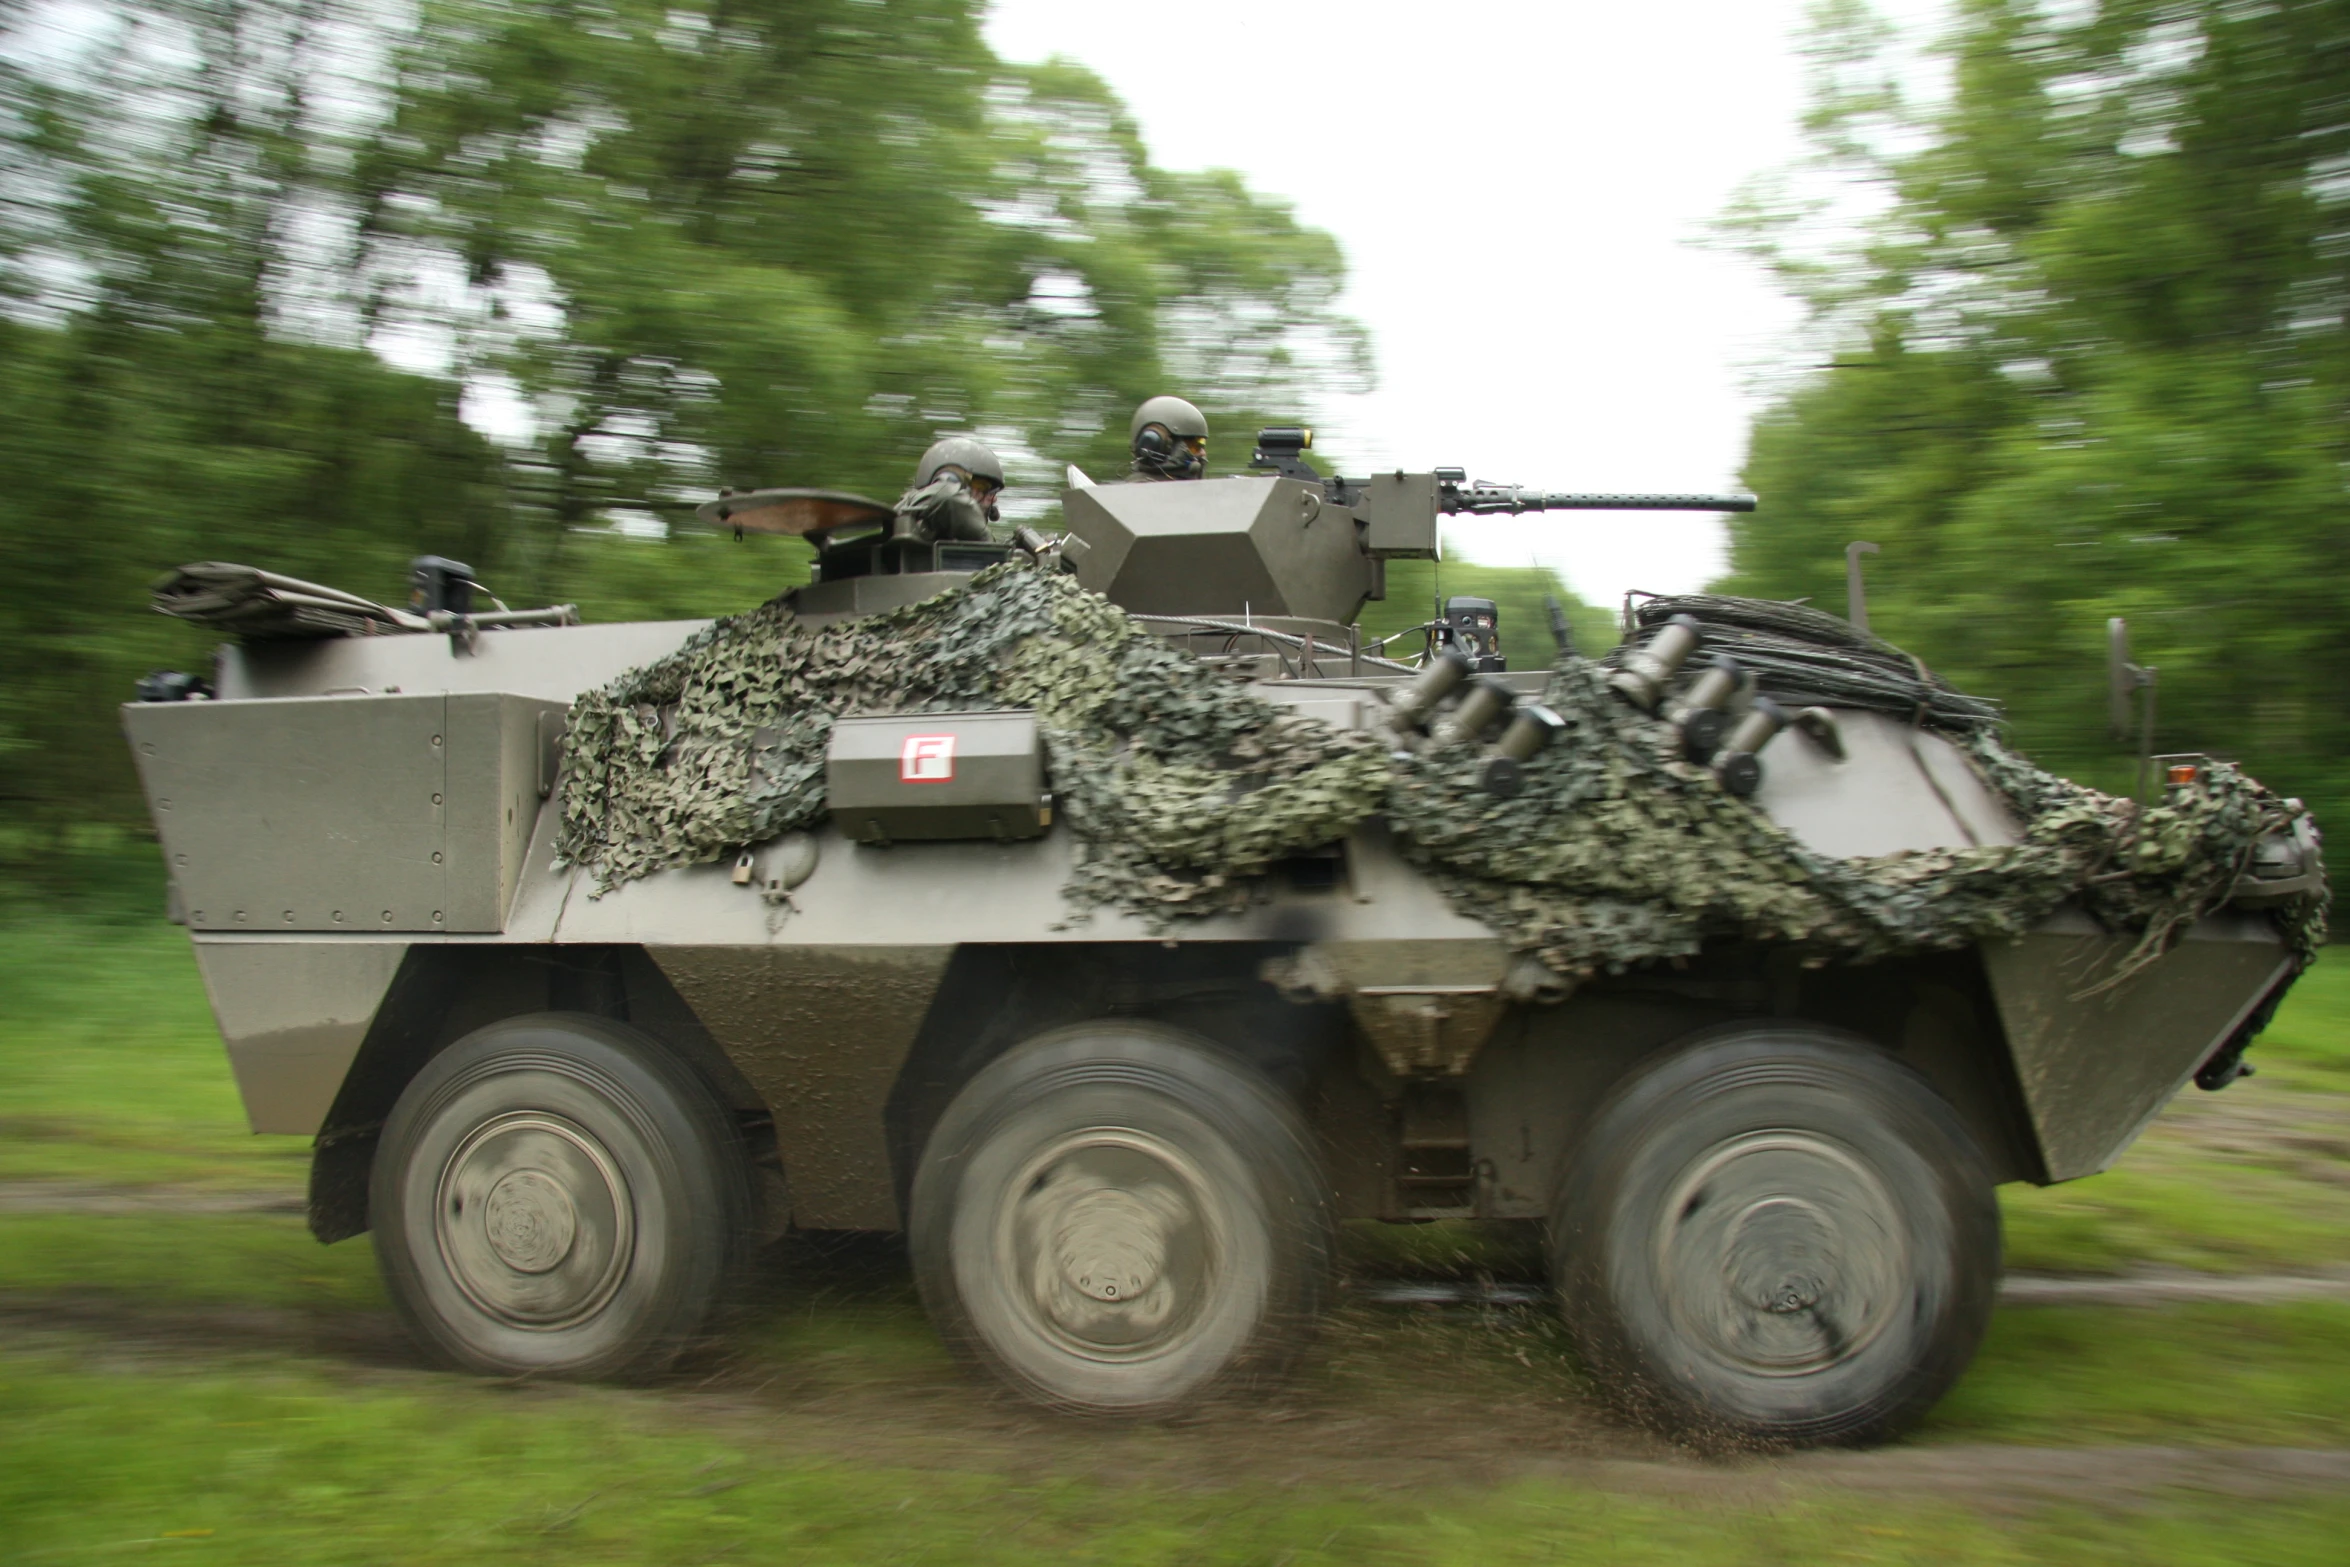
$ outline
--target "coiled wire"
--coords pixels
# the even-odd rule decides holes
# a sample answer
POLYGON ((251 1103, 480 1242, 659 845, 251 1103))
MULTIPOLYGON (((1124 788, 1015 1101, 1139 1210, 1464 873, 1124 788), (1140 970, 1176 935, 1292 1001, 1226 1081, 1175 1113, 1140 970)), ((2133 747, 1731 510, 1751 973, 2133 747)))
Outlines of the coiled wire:
POLYGON ((1626 650, 1639 646, 1677 615, 1690 615, 1701 624, 1698 657, 1727 653, 1754 674, 1760 693, 1787 707, 1818 705, 1879 711, 1942 730, 1965 734, 1997 727, 2004 716, 1999 702, 1957 691, 1915 657, 1836 616, 1800 603, 1704 594, 1662 596, 1633 594, 1626 601, 1628 640, 1605 660, 1614 664, 1626 650))

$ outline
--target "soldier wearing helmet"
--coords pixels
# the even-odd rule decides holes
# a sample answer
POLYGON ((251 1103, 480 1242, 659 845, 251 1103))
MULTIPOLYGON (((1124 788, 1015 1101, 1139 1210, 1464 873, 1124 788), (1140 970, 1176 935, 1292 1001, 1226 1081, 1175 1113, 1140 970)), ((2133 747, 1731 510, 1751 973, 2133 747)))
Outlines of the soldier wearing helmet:
POLYGON ((1208 423, 1198 408, 1182 398, 1162 395, 1147 400, 1136 411, 1130 424, 1130 444, 1133 457, 1129 482, 1195 480, 1204 476, 1208 423))
POLYGON ((988 524, 999 519, 994 499, 1004 487, 1004 466, 990 447, 973 437, 953 436, 936 441, 919 459, 909 488, 896 503, 897 523, 894 536, 924 540, 986 540, 992 537, 988 524))

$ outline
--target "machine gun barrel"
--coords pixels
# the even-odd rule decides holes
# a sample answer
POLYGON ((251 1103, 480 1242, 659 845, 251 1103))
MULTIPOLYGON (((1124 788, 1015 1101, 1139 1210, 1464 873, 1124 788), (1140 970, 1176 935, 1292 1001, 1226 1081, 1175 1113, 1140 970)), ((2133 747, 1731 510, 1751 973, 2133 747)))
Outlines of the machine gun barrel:
POLYGON ((1756 509, 1756 498, 1748 495, 1559 493, 1485 484, 1441 485, 1438 509, 1447 514, 1512 514, 1541 511, 1597 510, 1721 512, 1750 512, 1756 509))

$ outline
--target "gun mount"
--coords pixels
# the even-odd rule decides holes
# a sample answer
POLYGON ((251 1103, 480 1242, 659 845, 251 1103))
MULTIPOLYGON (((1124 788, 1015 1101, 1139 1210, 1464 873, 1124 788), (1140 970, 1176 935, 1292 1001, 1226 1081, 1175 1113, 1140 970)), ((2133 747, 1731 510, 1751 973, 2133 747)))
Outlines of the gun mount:
POLYGON ((1176 484, 1113 484, 1076 486, 1063 495, 1065 525, 1083 547, 1072 555, 1081 584, 1132 611, 1148 614, 1292 617, 1343 625, 1354 620, 1365 602, 1385 598, 1384 563, 1390 559, 1439 559, 1442 516, 1514 514, 1542 511, 1657 511, 1750 512, 1758 502, 1749 495, 1569 493, 1470 482, 1463 468, 1384 473, 1362 478, 1323 477, 1304 459, 1313 435, 1301 426, 1278 426, 1260 431, 1250 466, 1270 472, 1176 484))
POLYGON ((1739 513, 1755 511, 1758 499, 1750 495, 1555 492, 1469 481, 1461 468, 1440 468, 1428 473, 1391 472, 1362 478, 1333 478, 1323 482, 1325 493, 1363 520, 1366 550, 1380 559, 1438 558, 1440 517, 1451 515, 1508 515, 1556 511, 1665 511, 1739 513))

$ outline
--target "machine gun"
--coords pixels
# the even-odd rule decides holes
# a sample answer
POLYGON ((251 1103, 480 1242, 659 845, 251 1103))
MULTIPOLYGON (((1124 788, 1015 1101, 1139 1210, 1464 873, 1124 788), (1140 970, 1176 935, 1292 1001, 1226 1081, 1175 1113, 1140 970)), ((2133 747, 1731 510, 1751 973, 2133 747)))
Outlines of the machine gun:
MULTIPOLYGON (((1437 483, 1437 510, 1444 514, 1490 515, 1548 511, 1601 510, 1745 513, 1756 509, 1757 499, 1750 495, 1569 493, 1537 491, 1508 486, 1467 482, 1465 469, 1439 467, 1433 475, 1437 483)), ((1334 482, 1342 486, 1369 485, 1371 480, 1352 481, 1341 479, 1334 482)))
MULTIPOLYGON (((1272 426, 1259 431, 1249 466, 1318 489, 1325 503, 1349 509, 1362 527, 1362 549, 1375 565, 1370 597, 1383 597, 1385 560, 1436 557, 1439 545, 1439 518, 1448 515, 1510 515, 1550 511, 1647 511, 1752 512, 1758 503, 1752 495, 1570 493, 1470 482, 1463 468, 1439 468, 1424 474, 1392 473, 1360 478, 1321 475, 1307 459, 1313 432, 1305 426, 1272 426)), ((1431 658, 1440 648, 1458 651, 1482 672, 1507 669, 1500 648, 1497 608, 1490 601, 1458 598, 1438 603, 1436 617, 1425 625, 1431 658)))
POLYGON ((1470 481, 1464 468, 1438 468, 1428 474, 1394 473, 1355 478, 1321 475, 1304 457, 1312 445, 1312 430, 1302 426, 1276 426, 1260 430, 1249 466, 1320 486, 1329 502, 1350 508, 1372 525, 1368 545, 1374 555, 1395 558, 1435 553, 1435 518, 1441 515, 1507 515, 1551 511, 1672 511, 1740 513, 1756 510, 1754 495, 1582 493, 1545 491, 1470 481))

